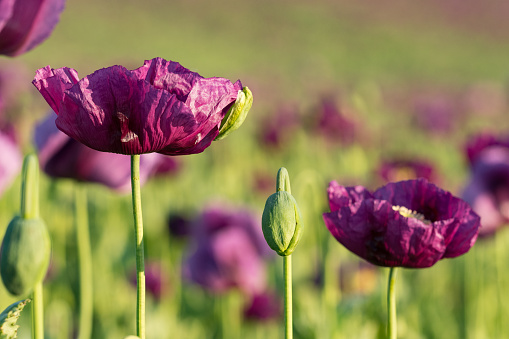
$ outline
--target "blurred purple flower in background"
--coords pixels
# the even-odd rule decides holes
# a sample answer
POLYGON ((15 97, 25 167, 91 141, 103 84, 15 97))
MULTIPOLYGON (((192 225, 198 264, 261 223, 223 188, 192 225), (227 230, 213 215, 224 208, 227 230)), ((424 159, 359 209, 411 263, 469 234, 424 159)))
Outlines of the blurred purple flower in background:
MULTIPOLYGON (((55 125, 56 114, 50 113, 48 117, 36 126, 34 137, 41 167, 45 173, 52 177, 59 178, 70 178, 78 181, 99 183, 120 192, 129 192, 131 184, 130 156, 100 152, 87 147, 64 134, 55 125)), ((167 157, 159 153, 142 155, 140 163, 140 179, 143 184, 154 172, 161 162, 165 162, 167 157)))
POLYGON ((442 93, 429 93, 427 94, 421 94, 414 100, 413 115, 414 121, 419 128, 432 133, 446 133, 452 131, 459 114, 459 109, 458 104, 455 99, 442 93))
POLYGON ((479 232, 479 236, 486 236, 494 234, 496 230, 509 222, 509 142, 503 140, 487 134, 484 134, 470 140, 466 148, 467 156, 470 162, 471 177, 462 195, 465 200, 471 205, 473 209, 481 218, 481 228, 479 232))
MULTIPOLYGON (((145 266, 145 282, 146 290, 157 300, 161 300, 162 297, 168 292, 170 284, 167 274, 163 269, 162 264, 156 261, 148 261, 145 266)), ((137 282, 136 269, 134 267, 130 274, 130 281, 132 286, 136 287, 137 282)))
POLYGON ((312 126, 314 132, 331 142, 338 142, 345 145, 349 145, 355 141, 356 133, 356 127, 353 121, 349 120, 338 107, 334 100, 330 98, 326 98, 322 100, 319 108, 314 112, 310 118, 311 120, 310 126, 312 126))
POLYGON ((405 159, 401 158, 399 159, 384 160, 380 165, 377 172, 380 177, 386 182, 393 182, 413 179, 424 178, 430 181, 434 181, 435 177, 434 169, 431 164, 425 161, 417 159, 405 159))
POLYGON ((185 278, 200 285, 211 292, 224 292, 232 288, 237 288, 247 294, 252 295, 264 291, 266 283, 266 277, 264 257, 269 257, 272 253, 264 239, 259 216, 244 209, 227 209, 223 207, 213 206, 205 209, 193 222, 193 244, 183 266, 185 278))
POLYGON ((273 114, 265 117, 265 118, 259 125, 260 129, 258 135, 259 139, 263 145, 269 148, 280 149, 288 142, 300 124, 300 120, 295 107, 287 106, 282 106, 273 114))
POLYGON ((19 124, 24 118, 22 108, 24 94, 28 93, 30 77, 24 65, 17 60, 10 60, 8 63, 4 62, 0 63, 0 131, 8 135, 14 140, 18 140, 18 136, 16 131, 19 124))
POLYGON ((27 52, 41 43, 49 36, 58 22, 65 5, 65 0, 0 0, 0 54, 11 56, 15 56, 27 52))
POLYGON ((371 263, 380 266, 418 268, 430 267, 443 258, 452 258, 466 253, 475 243, 480 226, 479 217, 471 209, 467 203, 423 179, 417 179, 388 184, 371 193, 362 186, 348 187, 341 186, 335 181, 331 182, 328 189, 330 212, 323 215, 326 226, 334 237, 350 251, 371 263))
POLYGON ((186 238, 190 235, 192 231, 191 226, 191 220, 186 216, 182 214, 178 213, 171 213, 168 219, 168 227, 170 235, 175 238, 186 238))
POLYGON ((0 195, 4 192, 20 172, 23 159, 20 151, 14 141, 8 136, 0 133, 0 148, 1 152, 0 161, 0 195))
POLYGON ((252 296, 249 302, 244 309, 244 317, 249 320, 263 322, 280 319, 283 314, 283 306, 281 298, 277 294, 270 292, 261 292, 263 293, 258 293, 252 296))
POLYGON ((156 58, 147 61, 138 69, 130 70, 118 65, 98 70, 80 80, 76 71, 70 68, 52 69, 48 66, 38 70, 33 83, 58 116, 56 123, 59 128, 71 137, 92 148, 100 151, 124 154, 138 154, 156 152, 168 155, 196 154, 205 150, 218 135, 222 120, 242 89, 240 81, 233 84, 227 78, 205 78, 185 68, 176 62, 156 58))

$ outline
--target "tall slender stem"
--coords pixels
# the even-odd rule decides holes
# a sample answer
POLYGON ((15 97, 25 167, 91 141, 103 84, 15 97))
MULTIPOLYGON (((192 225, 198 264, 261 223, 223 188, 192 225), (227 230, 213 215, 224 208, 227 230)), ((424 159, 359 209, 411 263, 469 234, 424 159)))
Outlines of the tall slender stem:
POLYGON ((292 309, 292 274, 291 259, 291 255, 283 256, 283 262, 284 284, 284 307, 285 329, 285 339, 292 339, 293 337, 292 309))
POLYGON ((75 213, 76 231, 78 255, 79 260, 80 300, 79 328, 78 339, 90 339, 92 330, 93 308, 93 287, 92 264, 92 258, 90 241, 88 215, 87 196, 86 187, 78 183, 75 187, 75 213))
POLYGON ((388 311, 387 334, 387 339, 397 339, 397 330, 396 307, 395 284, 395 280, 397 273, 397 267, 391 267, 390 269, 388 281, 388 290, 387 301, 388 311))
MULTIPOLYGON (((37 157, 33 154, 28 154, 24 159, 22 171, 21 202, 20 214, 23 219, 34 219, 39 218, 39 166, 37 157)), ((33 291, 32 312, 32 338, 37 339, 44 339, 44 320, 43 297, 43 284, 40 280, 34 287, 33 291)))
POLYGON ((44 339, 44 330, 43 307, 43 285, 42 281, 37 283, 34 287, 33 293, 32 310, 32 339, 44 339))
POLYGON ((134 223, 135 229, 136 251, 137 283, 137 303, 136 324, 137 336, 141 339, 145 339, 145 278, 144 255, 143 220, 142 219, 141 195, 140 182, 140 155, 131 155, 131 174, 132 196, 134 223))

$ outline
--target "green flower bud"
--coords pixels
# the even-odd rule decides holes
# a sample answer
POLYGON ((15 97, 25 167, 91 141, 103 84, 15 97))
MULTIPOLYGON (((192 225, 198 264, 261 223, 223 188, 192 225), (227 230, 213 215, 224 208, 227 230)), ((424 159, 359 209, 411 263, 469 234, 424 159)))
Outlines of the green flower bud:
POLYGON ((278 191, 270 196, 266 202, 262 217, 262 228, 264 236, 270 248, 277 252, 281 256, 287 256, 292 254, 300 239, 302 234, 302 216, 299 208, 293 196, 282 187, 286 185, 289 190, 289 182, 287 170, 282 167, 278 173, 278 191))
POLYGON ((49 263, 51 247, 50 244, 50 237, 44 222, 40 219, 24 219, 17 215, 9 224, 2 242, 0 265, 0 271, 2 280, 7 290, 14 295, 25 295, 29 293, 35 285, 43 279, 46 273, 49 263))
POLYGON ((21 212, 19 216, 14 217, 8 226, 3 239, 0 254, 0 275, 7 290, 14 295, 21 295, 28 294, 33 288, 38 283, 44 278, 49 264, 51 250, 50 237, 44 222, 39 217, 38 184, 38 176, 39 164, 35 155, 27 155, 24 161, 22 173, 21 202, 21 212))
POLYGON ((237 93, 238 95, 236 100, 223 119, 221 124, 220 131, 218 135, 214 140, 220 140, 224 138, 229 134, 240 127, 244 121, 251 107, 253 102, 253 98, 252 93, 247 87, 245 87, 237 93))

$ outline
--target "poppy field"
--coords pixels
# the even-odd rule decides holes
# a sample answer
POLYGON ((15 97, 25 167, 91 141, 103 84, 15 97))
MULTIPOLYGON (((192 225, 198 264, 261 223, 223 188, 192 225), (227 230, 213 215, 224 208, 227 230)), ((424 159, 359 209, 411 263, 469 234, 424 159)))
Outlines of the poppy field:
POLYGON ((508 307, 509 274, 505 274, 509 253, 509 87, 508 5, 497 1, 431 1, 423 3, 327 0, 239 2, 173 1, 105 1, 48 0, 48 5, 38 7, 29 0, 0 1, 0 272, 0 312, 19 301, 13 325, 0 316, 0 338, 98 339, 105 338, 318 339, 361 338, 456 339, 509 338, 508 307), (20 16, 22 6, 32 6, 33 12, 20 16))

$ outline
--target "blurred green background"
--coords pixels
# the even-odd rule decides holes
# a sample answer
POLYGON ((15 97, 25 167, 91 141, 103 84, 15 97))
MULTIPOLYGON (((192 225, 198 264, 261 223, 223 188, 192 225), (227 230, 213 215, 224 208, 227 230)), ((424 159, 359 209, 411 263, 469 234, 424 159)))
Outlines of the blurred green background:
MULTIPOLYGON (((209 201, 221 200, 252 208, 260 214, 271 190, 256 190, 258 177, 267 177, 271 186, 281 165, 288 169, 292 182, 292 191, 303 212, 306 225, 302 241, 294 254, 294 321, 296 338, 373 338, 384 337, 386 269, 378 269, 360 281, 370 280, 368 291, 321 290, 312 283, 318 264, 335 273, 341 264, 359 260, 335 241, 324 227, 321 214, 328 211, 325 186, 333 178, 343 184, 360 184, 374 188, 381 183, 374 172, 383 157, 402 156, 425 158, 436 167, 439 185, 459 195, 469 175, 462 148, 468 136, 481 130, 506 131, 509 60, 509 2, 460 0, 415 2, 401 1, 236 1, 89 0, 85 1, 70 0, 49 40, 16 60, 26 67, 28 83, 38 67, 74 67, 82 77, 98 69, 119 63, 132 70, 155 56, 176 61, 206 77, 218 76, 241 81, 254 93, 254 105, 243 127, 221 142, 216 142, 202 154, 178 158, 184 169, 174 177, 153 179, 142 189, 147 258, 162 262, 170 282, 169 291, 161 301, 147 300, 147 338, 222 338, 221 323, 212 311, 219 299, 228 299, 229 314, 236 320, 242 307, 242 296, 233 291, 229 296, 213 297, 194 285, 180 286, 180 259, 186 245, 170 239, 165 221, 170 212, 198 213, 209 201), (356 123, 355 141, 347 145, 332 143, 306 131, 324 97, 332 97, 347 118, 356 123), (412 109, 413 100, 425 94, 462 102, 449 131, 437 134, 416 125, 412 109), (267 120, 283 105, 293 106, 303 122, 280 150, 261 146, 258 136, 267 120)), ((505 322, 509 311, 503 302, 509 281, 504 265, 508 258, 508 232, 503 230, 493 239, 477 243, 469 254, 453 260, 446 260, 427 270, 401 270, 397 284, 400 338, 509 338, 509 329, 505 322)), ((93 186, 88 190, 94 267, 94 338, 121 338, 133 333, 136 292, 127 278, 135 265, 130 197, 117 195, 100 186, 93 186)), ((43 176, 41 211, 53 238, 53 270, 45 285, 47 338, 71 338, 76 327, 78 284, 73 225, 73 183, 66 181, 54 182, 43 176)), ((22 141, 26 152, 32 149, 30 136, 33 123, 48 111, 48 106, 32 87, 19 113, 26 128, 22 141)), ((241 338, 282 338, 282 326, 275 322, 241 323, 241 338)), ((19 206, 19 178, 0 199, 0 235, 19 206)), ((278 257, 267 264, 272 288, 281 290, 281 263, 278 257)), ((30 337, 28 311, 21 318, 20 338, 30 337)), ((0 310, 16 301, 0 286, 0 310)), ((12 61, 2 57, 1 65, 12 61)))

